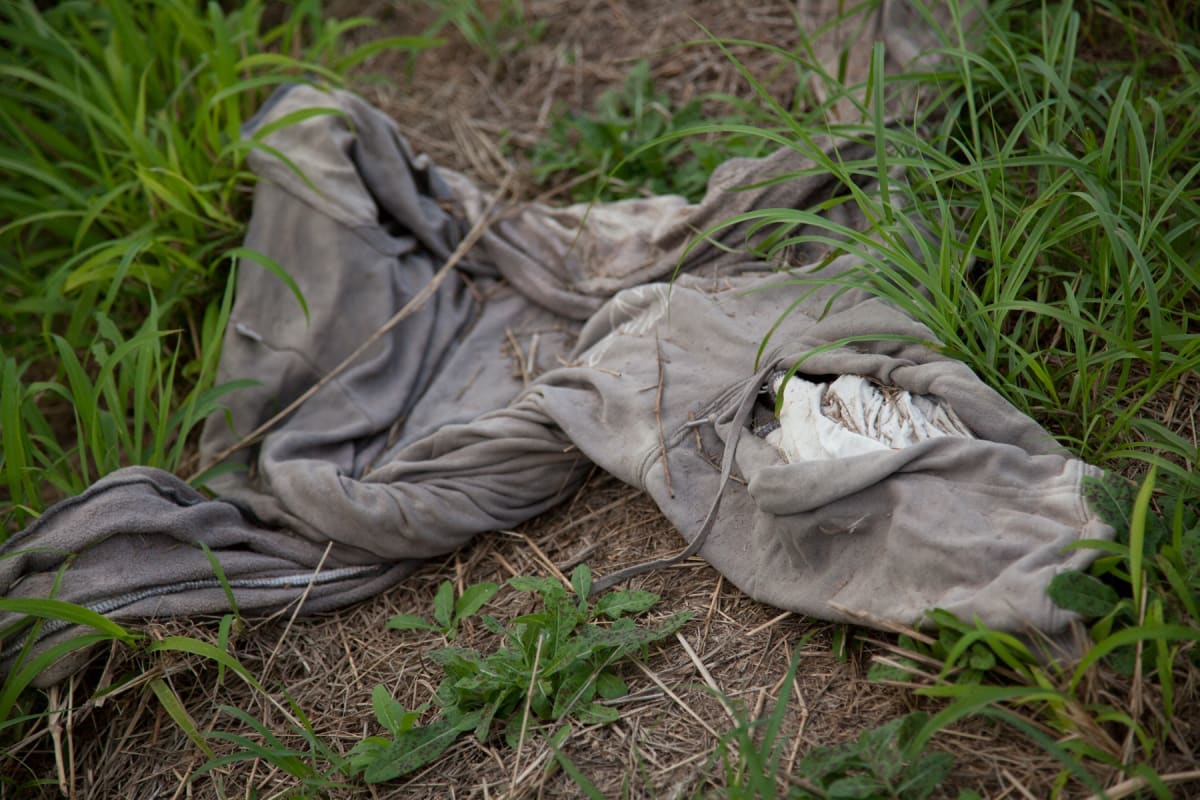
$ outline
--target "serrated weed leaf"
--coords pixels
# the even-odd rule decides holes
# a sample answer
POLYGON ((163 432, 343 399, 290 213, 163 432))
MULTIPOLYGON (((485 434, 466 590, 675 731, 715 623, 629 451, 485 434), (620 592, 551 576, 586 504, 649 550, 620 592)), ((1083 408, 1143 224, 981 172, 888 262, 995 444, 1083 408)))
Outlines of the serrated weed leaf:
POLYGON ((572 587, 580 604, 581 610, 586 609, 586 605, 591 591, 592 581, 592 574, 589 566, 585 563, 580 563, 573 571, 570 577, 572 587))
POLYGON ((409 614, 401 614, 391 617, 387 623, 387 628, 397 630, 423 630, 438 631, 439 627, 424 618, 417 615, 409 614))
POLYGON ((499 590, 499 585, 491 582, 484 582, 467 587, 455 605, 455 617, 457 621, 476 614, 499 590))
POLYGON ((383 685, 379 684, 372 689, 372 705, 377 721, 394 736, 411 729, 419 718, 430 707, 427 702, 411 712, 407 710, 391 696, 383 685))
MULTIPOLYGON (((516 618, 508 625, 485 614, 484 627, 504 638, 500 648, 487 655, 469 648, 443 647, 428 653, 445 674, 433 697, 442 710, 442 717, 429 725, 407 729, 417 716, 389 700, 380 686, 371 697, 381 723, 398 736, 385 750, 363 748, 356 763, 367 764, 367 781, 381 781, 404 775, 438 757, 468 727, 482 741, 500 720, 511 734, 527 701, 532 724, 573 718, 590 725, 614 722, 620 712, 599 701, 625 696, 629 689, 612 668, 616 662, 649 644, 669 637, 692 616, 691 612, 677 613, 651 626, 640 627, 626 614, 648 610, 658 598, 649 592, 614 592, 611 622, 596 610, 606 597, 601 597, 595 609, 588 606, 587 594, 591 587, 590 570, 575 570, 571 576, 574 597, 558 582, 547 578, 519 577, 509 580, 513 589, 536 592, 543 602, 543 608, 516 618)), ((466 606, 455 606, 455 612, 485 603, 497 591, 494 584, 473 587, 466 606)), ((422 618, 401 615, 400 625, 432 626, 422 618)))
POLYGON ((536 576, 517 576, 509 579, 508 583, 513 588, 519 591, 531 591, 539 593, 542 597, 544 602, 556 598, 565 597, 566 593, 562 585, 556 579, 536 576))
POLYGON ((814 748, 802 759, 798 772, 822 790, 826 798, 895 798, 899 800, 925 800, 947 777, 954 764, 954 758, 948 754, 940 753, 927 754, 916 750, 916 733, 928 722, 925 714, 917 712, 888 722, 877 728, 864 731, 856 741, 840 745, 814 748))
POLYGON ((434 619, 443 630, 449 631, 451 627, 453 618, 454 598, 453 584, 447 580, 441 583, 435 595, 433 607, 434 611, 434 619))
POLYGON ((1098 618, 1108 615, 1119 603, 1119 596, 1115 589, 1097 578, 1078 571, 1067 571, 1055 575, 1048 587, 1048 595, 1053 602, 1061 608, 1080 614, 1083 618, 1098 618))
POLYGON ((587 626, 582 633, 593 646, 611 648, 622 657, 646 645, 670 636, 678 630, 693 616, 693 612, 679 612, 664 620, 652 628, 637 627, 627 618, 619 620, 609 627, 587 626))
POLYGON ((399 735, 365 770, 364 779, 371 784, 391 780, 409 773, 435 760, 465 731, 475 729, 481 718, 481 712, 475 712, 452 719, 441 718, 425 726, 413 728, 399 735))
POLYGON ((922 800, 931 796, 949 775, 956 761, 950 753, 930 753, 922 756, 909 769, 904 772, 905 778, 895 785, 897 795, 901 797, 910 797, 916 800, 922 800))
POLYGON ((914 659, 903 657, 893 657, 894 663, 887 663, 877 660, 873 660, 867 674, 868 680, 872 682, 906 682, 911 681, 922 673, 920 665, 914 659))
POLYGON ((595 613, 597 617, 604 616, 615 620, 626 614, 640 614, 652 608, 660 599, 659 595, 643 590, 629 589, 610 592, 603 596, 596 602, 595 613))
POLYGON ((1085 476, 1082 481, 1084 496, 1090 510, 1103 522, 1113 528, 1116 541, 1127 544, 1132 511, 1138 487, 1116 473, 1107 472, 1101 477, 1085 476))
POLYGON ((603 699, 614 699, 626 696, 628 693, 628 688, 624 680, 614 673, 609 671, 606 671, 597 676, 596 683, 597 692, 603 699))
POLYGON ((594 702, 576 712, 576 715, 583 724, 610 724, 616 722, 620 717, 620 713, 616 708, 604 705, 597 702, 594 702))

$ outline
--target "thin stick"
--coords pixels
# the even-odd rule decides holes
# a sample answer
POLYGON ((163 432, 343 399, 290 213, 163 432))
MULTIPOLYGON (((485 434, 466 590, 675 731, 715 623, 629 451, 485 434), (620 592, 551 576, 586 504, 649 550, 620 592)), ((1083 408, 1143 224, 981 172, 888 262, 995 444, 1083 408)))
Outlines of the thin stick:
POLYGON ((57 684, 48 690, 48 703, 50 711, 48 718, 48 727, 53 746, 55 766, 60 793, 65 797, 68 793, 68 788, 63 751, 63 744, 62 737, 63 727, 61 719, 63 705, 60 700, 60 688, 57 684))
POLYGON ((727 698, 703 662, 685 637, 677 631, 675 635, 706 684, 710 687, 731 721, 736 725, 738 720, 727 698))
POLYGON ((571 590, 572 584, 568 578, 553 562, 531 537, 526 534, 520 534, 534 552, 536 558, 542 562, 551 573, 561 581, 566 589, 571 590))
POLYGON ((274 662, 298 615, 304 603, 307 599, 323 566, 331 551, 334 542, 330 541, 327 545, 309 581, 295 605, 294 609, 286 624, 261 673, 260 680, 265 681, 270 673, 274 662))
MULTIPOLYGON (((465 237, 443 265, 417 294, 348 356, 314 385, 272 417, 212 459, 212 464, 218 464, 237 451, 255 442, 353 364, 357 359, 397 325, 420 309, 435 293, 452 271, 480 238, 493 220, 492 212, 499 200, 506 192, 512 180, 510 173, 465 237)), ((195 480, 204 470, 200 470, 188 478, 188 482, 195 480)))
POLYGON ((664 365, 660 340, 656 331, 656 347, 658 379, 655 404, 655 413, 665 484, 669 496, 674 497, 666 443, 662 420, 662 404, 664 385, 664 365))
POLYGON ((531 672, 531 677, 525 701, 521 727, 516 752, 512 776, 512 786, 515 790, 518 780, 521 754, 527 730, 532 699, 537 679, 541 653, 545 638, 544 634, 539 636, 535 653, 535 658, 531 672))
MULTIPOLYGON (((1103 796, 1116 800, 1132 795, 1144 788, 1148 787, 1149 783, 1145 778, 1138 776, 1127 780, 1108 789, 1103 796)), ((1189 771, 1158 776, 1164 784, 1200 781, 1200 770, 1189 771)), ((1099 800, 1103 795, 1093 795, 1087 800, 1099 800)))
POLYGON ((746 638, 751 637, 769 628, 792 615, 794 612, 786 611, 742 635, 746 638))
POLYGON ((715 614, 723 585, 724 576, 719 573, 717 582, 711 597, 704 624, 701 640, 702 643, 706 644, 714 614, 715 614))
POLYGON ((589 512, 583 516, 553 531, 554 537, 561 538, 566 532, 585 524, 604 514, 621 506, 629 503, 628 497, 621 497, 599 508, 589 512))
POLYGON ((805 727, 809 717, 808 707, 797 678, 793 677, 793 694, 800 708, 800 724, 795 736, 788 760, 786 774, 791 775, 794 771, 795 765, 803 739, 805 727))
POLYGON ((721 735, 701 717, 660 679, 640 661, 634 660, 634 664, 654 683, 684 711, 694 719, 716 739, 720 741, 721 735))
POLYGON ((506 328, 505 334, 514 353, 514 358, 516 362, 523 385, 528 386, 530 375, 525 356, 516 338, 510 329, 506 328))

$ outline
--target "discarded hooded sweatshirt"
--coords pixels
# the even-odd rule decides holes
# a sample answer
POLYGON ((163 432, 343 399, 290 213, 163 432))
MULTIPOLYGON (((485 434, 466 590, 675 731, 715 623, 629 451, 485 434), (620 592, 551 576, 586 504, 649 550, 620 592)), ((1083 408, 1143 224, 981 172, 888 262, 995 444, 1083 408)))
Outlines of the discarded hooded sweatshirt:
MULTIPOLYGON (((595 464, 650 494, 693 549, 753 598, 800 613, 865 624, 913 623, 935 606, 1004 630, 1061 632, 1073 617, 1050 602, 1044 590, 1057 571, 1085 566, 1094 554, 1067 546, 1113 533, 1086 508, 1080 482, 1099 471, 1074 458, 961 364, 926 346, 932 332, 884 301, 859 291, 805 283, 815 268, 824 279, 865 267, 860 259, 801 248, 783 265, 756 256, 747 224, 733 225, 697 242, 695 234, 749 209, 817 207, 846 226, 862 224, 850 204, 831 205, 840 187, 801 151, 785 149, 763 160, 732 160, 716 170, 701 204, 665 197, 557 209, 534 204, 506 206, 431 298, 260 440, 229 459, 244 468, 210 481, 211 500, 167 472, 139 467, 121 470, 56 506, 0 548, 0 589, 7 597, 68 599, 120 620, 227 612, 228 600, 201 543, 217 558, 243 614, 266 614, 302 600, 305 612, 328 611, 380 593, 427 559, 451 552, 480 533, 517 525, 572 495, 595 464), (777 375, 799 364, 796 379, 836 397, 853 387, 865 415, 878 396, 920 408, 925 422, 893 435, 819 403, 813 422, 866 432, 855 448, 824 447, 805 456, 786 385, 780 433, 762 429, 777 375), (780 318, 769 348, 755 364, 762 337, 780 318)), ((243 259, 217 381, 253 378, 258 384, 229 395, 229 412, 208 420, 200 446, 206 463, 318 382, 428 284, 491 201, 467 179, 412 154, 393 122, 355 96, 298 86, 277 92, 246 132, 251 137, 292 113, 303 121, 271 131, 249 160, 259 179, 245 245, 284 266, 307 300, 307 318, 289 287, 252 259, 243 259)), ((828 140, 818 145, 844 161, 869 158, 867 144, 828 140)), ((76 627, 43 625, 35 654, 80 632, 76 627)), ((25 641, 19 634, 3 644, 0 668, 8 668, 25 641)), ((79 666, 69 659, 41 675, 45 685, 79 666)))

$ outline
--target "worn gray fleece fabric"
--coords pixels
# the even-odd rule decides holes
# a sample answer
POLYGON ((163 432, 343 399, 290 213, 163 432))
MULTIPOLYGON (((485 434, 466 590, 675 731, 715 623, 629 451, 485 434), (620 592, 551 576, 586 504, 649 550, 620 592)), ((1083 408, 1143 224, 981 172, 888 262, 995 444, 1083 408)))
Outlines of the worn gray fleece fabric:
MULTIPOLYGON (((148 468, 123 469, 50 510, 0 549, 0 589, 6 597, 59 597, 125 620, 227 612, 227 598, 200 543, 217 557, 243 612, 263 615, 304 599, 305 612, 326 611, 377 594, 409 574, 421 560, 449 553, 480 533, 515 526, 571 496, 595 464, 651 495, 687 542, 748 595, 773 605, 818 617, 872 624, 913 623, 934 606, 1006 630, 1060 633, 1071 619, 1045 596, 1047 583, 1060 570, 1083 567, 1092 556, 1067 545, 1112 534, 1084 505, 1080 479, 1098 471, 1074 458, 962 365, 922 345, 932 333, 888 304, 858 291, 813 290, 802 278, 819 261, 825 277, 862 266, 849 254, 826 264, 821 253, 798 252, 790 264, 768 264, 751 254, 745 227, 731 227, 688 251, 696 232, 745 210, 773 207, 804 209, 828 200, 837 187, 798 151, 785 149, 763 160, 732 160, 718 169, 701 204, 668 197, 564 208, 525 205, 505 207, 467 257, 424 306, 254 446, 233 456, 245 468, 210 482, 219 499, 208 499, 168 473, 148 468), (824 461, 792 463, 752 429, 771 375, 803 359, 799 372, 816 380, 849 373, 945 403, 976 438, 934 438, 909 447, 824 461), (763 334, 783 315, 764 360, 754 365, 763 334), (812 354, 812 350, 854 336, 856 344, 812 354), (874 334, 908 340, 861 340, 874 334)), ((283 264, 302 290, 311 312, 307 320, 291 291, 269 271, 243 258, 218 380, 253 378, 204 429, 201 455, 208 461, 326 375, 430 280, 489 202, 468 180, 413 155, 392 122, 356 96, 299 86, 278 92, 247 134, 295 112, 318 107, 331 111, 270 133, 250 162, 259 177, 246 245, 283 264), (271 153, 277 151, 305 171, 303 178, 271 153)), ((867 144, 827 141, 844 161, 869 156, 867 144)), ((44 627, 40 649, 80 632, 44 627)), ((41 678, 49 683, 78 665, 65 661, 41 678)), ((15 635, 2 652, 9 662, 24 640, 15 635)), ((854 224, 850 203, 832 210, 854 224)))

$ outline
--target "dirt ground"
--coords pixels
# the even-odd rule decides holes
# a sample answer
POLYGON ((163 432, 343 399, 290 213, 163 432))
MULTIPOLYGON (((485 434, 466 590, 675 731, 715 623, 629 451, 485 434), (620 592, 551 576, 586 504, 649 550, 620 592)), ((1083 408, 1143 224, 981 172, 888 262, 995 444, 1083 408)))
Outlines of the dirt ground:
MULTIPOLYGON (((323 617, 250 622, 231 649, 273 694, 270 701, 205 660, 179 657, 159 664, 131 663, 121 653, 61 690, 80 699, 126 672, 145 674, 103 703, 86 703, 63 723, 61 768, 43 741, 16 752, 30 767, 51 779, 44 796, 58 796, 54 776, 62 771, 72 798, 289 797, 298 782, 262 762, 242 761, 190 780, 204 759, 143 685, 159 675, 180 695, 200 730, 240 728, 219 706, 235 706, 260 720, 291 746, 301 746, 285 713, 290 697, 312 721, 318 738, 345 753, 364 736, 382 733, 371 710, 371 688, 382 683, 409 709, 429 699, 441 675, 426 653, 444 643, 435 633, 387 631, 384 623, 397 612, 429 614, 436 586, 447 577, 461 586, 524 574, 554 575, 586 560, 597 575, 679 550, 683 541, 648 498, 598 471, 569 503, 516 529, 483 536, 453 556, 432 562, 403 585, 361 606, 323 617)), ((788 765, 814 745, 838 743, 918 707, 935 708, 906 689, 866 681, 871 657, 885 653, 895 637, 864 631, 842 654, 834 651, 834 626, 752 602, 699 559, 635 579, 633 585, 663 595, 652 616, 688 609, 696 614, 675 639, 652 646, 648 657, 622 667, 631 694, 620 703, 621 721, 605 727, 577 727, 564 751, 606 797, 690 798, 720 795, 727 778, 716 748, 735 718, 716 696, 718 690, 751 717, 774 707, 794 646, 811 630, 786 716, 788 765)), ((449 44, 421 55, 411 67, 403 57, 384 55, 366 69, 388 77, 362 84, 358 89, 396 118, 415 148, 493 188, 513 172, 525 198, 546 192, 530 179, 522 150, 540 139, 557 104, 587 110, 603 90, 620 85, 637 59, 648 58, 658 85, 679 101, 710 91, 749 95, 737 71, 713 46, 677 47, 703 35, 698 23, 719 36, 793 46, 797 38, 789 2, 720 0, 526 0, 527 17, 546 23, 540 39, 495 64, 448 29, 449 44)), ((560 769, 547 769, 553 754, 537 736, 518 750, 465 737, 440 760, 405 780, 360 790, 356 796, 379 798, 572 797, 581 791, 560 769)), ((958 759, 946 797, 969 785, 988 798, 1046 797, 1058 768, 1048 755, 981 722, 938 736, 934 745, 958 759)), ((366 14, 381 20, 370 36, 419 32, 432 16, 420 3, 332 3, 334 14, 366 14)), ((487 610, 503 620, 533 608, 528 594, 504 589, 487 610)), ((152 635, 179 633, 215 641, 215 623, 154 625, 152 635)), ((470 621, 455 644, 493 648, 496 638, 470 621)), ((734 50, 761 74, 771 71, 773 55, 740 45, 734 50)), ((784 98, 792 89, 785 72, 772 84, 784 98)))

